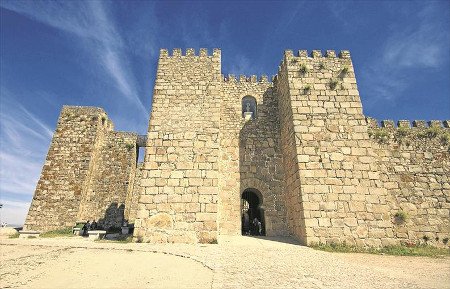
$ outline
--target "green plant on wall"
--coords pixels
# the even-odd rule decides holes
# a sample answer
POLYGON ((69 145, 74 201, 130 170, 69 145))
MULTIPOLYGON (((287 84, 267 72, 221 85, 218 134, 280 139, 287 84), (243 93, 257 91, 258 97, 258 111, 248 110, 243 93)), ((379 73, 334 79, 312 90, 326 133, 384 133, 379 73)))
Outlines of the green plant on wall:
POLYGON ((310 85, 306 85, 303 89, 303 93, 305 94, 309 94, 310 90, 311 90, 311 86, 310 85))
POLYGON ((338 85, 338 81, 334 79, 331 79, 329 83, 329 85, 330 89, 334 90, 337 86, 338 85))
POLYGON ((449 144, 450 142, 450 133, 443 133, 440 137, 440 141, 443 146, 444 144, 444 146, 449 144))
POLYGON ((427 138, 432 139, 437 137, 441 133, 441 129, 438 127, 430 127, 425 129, 416 135, 420 138, 427 138))
POLYGON ((389 133, 386 131, 382 129, 376 129, 370 132, 369 131, 369 136, 375 139, 378 143, 382 144, 383 143, 387 143, 389 139, 389 133))
POLYGON ((349 69, 348 67, 344 67, 339 73, 338 77, 342 79, 343 78, 348 75, 349 69))
POLYGON ((125 146, 126 147, 128 151, 130 151, 134 148, 134 144, 130 143, 126 143, 125 146))
POLYGON ((429 127, 426 131, 426 133, 427 137, 431 139, 432 138, 434 138, 438 136, 441 130, 439 127, 429 127))
POLYGON ((403 127, 399 127, 396 132, 395 134, 395 138, 397 142, 401 144, 402 143, 404 138, 407 137, 410 131, 410 129, 403 127))
POLYGON ((395 221, 397 224, 401 224, 405 223, 407 218, 407 214, 403 211, 399 211, 394 215, 395 221))
POLYGON ((325 69, 325 65, 322 63, 319 64, 319 69, 321 70, 325 69))
POLYGON ((299 72, 304 75, 305 74, 309 71, 308 70, 305 64, 304 64, 300 65, 300 67, 299 72))

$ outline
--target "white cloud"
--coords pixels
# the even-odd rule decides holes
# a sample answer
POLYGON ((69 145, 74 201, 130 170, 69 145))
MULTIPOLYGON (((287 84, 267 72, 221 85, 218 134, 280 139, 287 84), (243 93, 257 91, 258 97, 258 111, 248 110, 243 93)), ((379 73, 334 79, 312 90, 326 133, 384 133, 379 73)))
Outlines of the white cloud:
POLYGON ((370 91, 370 96, 366 101, 367 108, 380 101, 395 101, 401 93, 414 83, 410 77, 412 71, 419 69, 425 70, 430 69, 436 69, 448 65, 449 55, 449 51, 450 35, 446 29, 442 29, 445 24, 441 17, 437 17, 440 13, 435 6, 427 6, 421 12, 416 15, 410 15, 411 21, 406 25, 403 23, 391 27, 393 32, 386 40, 380 53, 374 55, 374 61, 362 67, 362 77, 368 85, 367 89, 370 91))
POLYGON ((45 24, 63 31, 68 32, 81 38, 81 44, 89 54, 92 54, 92 59, 96 59, 100 60, 100 65, 113 81, 118 89, 127 100, 135 105, 140 113, 143 119, 148 120, 148 111, 140 100, 135 77, 129 66, 127 57, 125 52, 126 48, 122 37, 118 31, 106 8, 101 1, 89 1, 85 2, 75 1, 56 2, 40 1, 27 2, 25 1, 13 1, 15 2, 4 1, 1 5, 8 9, 24 15, 45 24))
POLYGON ((385 64, 390 63, 399 67, 437 67, 441 65, 442 61, 448 52, 445 46, 445 41, 448 41, 448 33, 444 31, 437 29, 433 23, 427 23, 425 18, 416 30, 412 31, 399 31, 393 34, 387 41, 384 50, 383 60, 385 64))
POLYGON ((28 202, 22 202, 3 200, 0 199, 0 203, 4 205, 0 210, 0 222, 6 222, 7 224, 21 226, 24 224, 24 221, 29 209, 30 203, 28 202))
POLYGON ((17 199, 24 200, 31 200, 37 183, 52 135, 52 130, 47 124, 32 113, 25 107, 16 102, 14 96, 7 89, 1 88, 0 127, 0 191, 1 203, 5 205, 1 208, 2 220, 13 224, 22 224, 27 213, 29 202, 26 201, 18 202, 17 199))

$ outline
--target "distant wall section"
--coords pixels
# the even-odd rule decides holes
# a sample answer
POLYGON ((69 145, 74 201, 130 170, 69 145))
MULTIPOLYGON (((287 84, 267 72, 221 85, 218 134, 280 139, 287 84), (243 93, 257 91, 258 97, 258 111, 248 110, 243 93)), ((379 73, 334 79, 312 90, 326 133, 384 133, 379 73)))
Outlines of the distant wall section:
POLYGON ((133 185, 136 166, 136 134, 113 132, 113 125, 103 109, 91 107, 64 106, 59 117, 58 122, 25 223, 25 228, 44 231, 73 226, 76 221, 101 220, 101 224, 107 227, 114 226, 119 226, 124 214, 123 208, 133 185))
POLYGON ((80 204, 92 175, 95 161, 94 160, 99 151, 106 133, 112 129, 107 121, 105 112, 101 108, 85 107, 76 107, 64 106, 59 117, 58 122, 36 190, 25 223, 25 228, 39 230, 49 230, 73 225, 78 213, 80 204))
POLYGON ((374 151, 379 159, 381 179, 391 198, 391 217, 394 224, 394 238, 406 243, 425 243, 442 246, 450 239, 450 136, 449 121, 431 121, 427 123, 423 121, 413 121, 412 128, 410 121, 400 120, 395 127, 394 121, 382 121, 380 126, 375 119, 368 118, 369 133, 373 141, 374 151))

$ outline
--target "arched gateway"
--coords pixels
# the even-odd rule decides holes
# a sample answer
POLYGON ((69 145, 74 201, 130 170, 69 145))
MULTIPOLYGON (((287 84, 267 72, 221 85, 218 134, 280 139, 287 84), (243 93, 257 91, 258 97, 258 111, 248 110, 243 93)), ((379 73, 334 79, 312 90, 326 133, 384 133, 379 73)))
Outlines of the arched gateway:
POLYGON ((263 202, 263 198, 261 193, 257 189, 249 188, 242 193, 241 198, 241 226, 243 235, 265 235, 265 229, 264 210, 262 206, 263 202))

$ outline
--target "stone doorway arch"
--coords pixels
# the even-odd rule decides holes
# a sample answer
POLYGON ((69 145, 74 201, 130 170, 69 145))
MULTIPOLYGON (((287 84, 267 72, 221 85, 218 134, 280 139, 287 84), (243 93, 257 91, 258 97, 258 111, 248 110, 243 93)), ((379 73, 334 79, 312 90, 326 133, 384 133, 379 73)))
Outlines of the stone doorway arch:
POLYGON ((257 189, 251 188, 246 188, 241 195, 241 227, 242 235, 258 235, 265 236, 265 223, 263 203, 263 197, 261 193, 257 189), (254 221, 255 217, 260 223, 260 228, 254 221))

